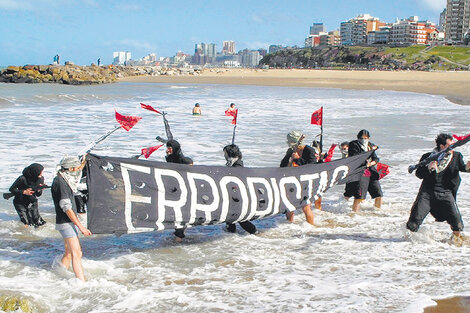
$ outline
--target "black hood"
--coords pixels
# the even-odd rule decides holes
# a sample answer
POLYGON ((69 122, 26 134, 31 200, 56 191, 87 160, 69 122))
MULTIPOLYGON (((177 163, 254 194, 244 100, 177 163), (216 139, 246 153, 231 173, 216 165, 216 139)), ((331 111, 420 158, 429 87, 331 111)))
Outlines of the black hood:
POLYGON ((40 175, 44 168, 41 164, 35 163, 34 163, 23 169, 22 175, 23 173, 23 175, 29 183, 36 183, 39 179, 38 175, 39 176, 40 175))
POLYGON ((172 139, 167 142, 167 147, 171 147, 173 150, 172 154, 166 156, 166 161, 172 163, 183 163, 184 156, 181 150, 181 146, 178 141, 172 139))

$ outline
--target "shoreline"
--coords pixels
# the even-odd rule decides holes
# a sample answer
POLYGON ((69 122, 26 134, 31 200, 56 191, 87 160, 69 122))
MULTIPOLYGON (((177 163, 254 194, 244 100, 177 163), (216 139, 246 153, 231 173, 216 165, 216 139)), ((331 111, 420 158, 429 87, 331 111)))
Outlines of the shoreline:
POLYGON ((470 313, 470 297, 459 296, 455 296, 455 297, 436 300, 436 305, 432 306, 429 306, 425 308, 423 313, 446 313, 450 312, 459 313, 470 313))
POLYGON ((443 96, 451 102, 462 105, 470 105, 470 89, 467 85, 470 81, 470 72, 430 72, 408 71, 366 71, 324 70, 290 69, 271 69, 267 70, 257 69, 206 69, 199 75, 169 76, 165 75, 159 76, 136 76, 120 78, 119 82, 175 83, 218 84, 301 87, 336 88, 358 90, 383 90, 412 92, 443 96))

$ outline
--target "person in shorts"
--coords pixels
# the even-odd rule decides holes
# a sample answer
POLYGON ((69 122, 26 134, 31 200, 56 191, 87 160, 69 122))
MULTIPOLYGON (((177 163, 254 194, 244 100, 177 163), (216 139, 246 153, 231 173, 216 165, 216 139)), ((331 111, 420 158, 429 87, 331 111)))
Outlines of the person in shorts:
MULTIPOLYGON (((65 156, 60 163, 60 168, 57 173, 57 175, 54 179, 51 187, 51 191, 56 213, 56 228, 63 237, 65 252, 61 260, 62 265, 68 269, 71 263, 76 277, 85 282, 84 274, 81 262, 82 255, 82 251, 78 235, 79 230, 84 236, 91 236, 90 230, 83 226, 77 216, 77 208, 74 196, 78 189, 78 184, 80 183, 82 163, 78 157, 65 156)), ((86 156, 82 156, 84 161, 86 156)))

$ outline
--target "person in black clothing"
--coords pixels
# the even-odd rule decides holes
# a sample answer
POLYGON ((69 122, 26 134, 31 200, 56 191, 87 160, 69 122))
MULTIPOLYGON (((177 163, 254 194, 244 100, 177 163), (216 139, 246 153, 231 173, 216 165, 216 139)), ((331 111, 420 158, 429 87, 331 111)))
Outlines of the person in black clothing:
POLYGON ((23 175, 17 178, 10 188, 10 192, 14 195, 13 203, 22 223, 26 226, 28 225, 38 227, 46 223, 39 214, 38 203, 38 197, 42 195, 43 189, 39 188, 44 185, 44 178, 42 175, 44 167, 36 162, 23 169, 23 175))
MULTIPOLYGON (((223 150, 225 158, 227 162, 226 165, 233 167, 243 167, 242 154, 238 146, 233 144, 224 147, 223 150)), ((243 221, 238 223, 244 230, 251 234, 257 234, 257 229, 255 225, 249 221, 243 221)), ((236 225, 233 223, 225 223, 227 224, 226 228, 228 232, 235 233, 236 231, 236 225)))
MULTIPOLYGON (((379 175, 376 168, 376 164, 378 163, 379 159, 374 151, 371 156, 366 162, 366 168, 363 175, 359 181, 351 182, 346 185, 345 193, 345 197, 354 196, 354 200, 352 209, 355 213, 359 210, 360 204, 366 197, 367 191, 375 201, 374 206, 381 209, 383 193, 379 181, 379 175)), ((378 147, 369 142, 370 134, 367 130, 363 129, 357 135, 357 140, 351 141, 348 146, 348 155, 349 157, 357 155, 367 151, 376 150, 378 147)))
MULTIPOLYGON (((166 161, 169 163, 175 163, 193 165, 193 160, 190 158, 183 155, 179 142, 173 139, 167 140, 166 161)), ((185 236, 184 232, 186 227, 181 228, 176 228, 174 233, 176 242, 181 242, 185 236)))
MULTIPOLYGON (((465 165, 462 154, 452 150, 445 155, 439 162, 433 161, 427 165, 419 166, 416 170, 416 176, 423 180, 415 201, 412 207, 409 219, 406 225, 407 229, 416 232, 419 228, 426 216, 430 213, 439 222, 446 221, 450 225, 454 235, 460 238, 460 233, 464 227, 461 215, 457 206, 456 201, 457 192, 461 181, 459 172, 470 172, 470 161, 465 165)), ((436 139, 436 147, 435 151, 440 151, 446 148, 453 143, 452 135, 440 133, 436 139)), ((423 155, 420 160, 421 161, 427 158, 432 153, 430 152, 423 155)))
MULTIPOLYGON (((280 167, 293 167, 316 163, 318 162, 320 156, 318 151, 311 147, 303 144, 301 139, 305 136, 301 132, 297 131, 291 131, 287 136, 287 143, 289 147, 283 159, 281 160, 280 167)), ((302 208, 305 215, 306 219, 308 223, 314 225, 314 218, 310 202, 302 208)), ((286 212, 286 216, 289 221, 293 223, 294 216, 294 212, 286 212)))
MULTIPOLYGON (((78 229, 84 236, 91 236, 90 230, 83 226, 77 216, 77 209, 74 195, 77 191, 81 175, 81 170, 82 164, 78 157, 73 157, 65 156, 60 163, 60 168, 52 184, 51 191, 56 214, 56 228, 63 237, 65 251, 61 261, 62 265, 68 269, 71 263, 76 277, 84 282, 85 279, 81 262, 82 252, 78 235, 78 229)), ((84 155, 83 160, 86 160, 84 155)))

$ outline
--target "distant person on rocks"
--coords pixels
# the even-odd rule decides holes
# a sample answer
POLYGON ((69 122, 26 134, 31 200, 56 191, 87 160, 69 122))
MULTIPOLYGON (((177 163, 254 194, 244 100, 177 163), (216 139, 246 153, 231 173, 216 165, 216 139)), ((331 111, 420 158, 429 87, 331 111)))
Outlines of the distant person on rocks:
POLYGON ((97 62, 98 68, 101 64, 101 60, 102 59, 98 58, 97 62))
MULTIPOLYGON (((366 162, 366 168, 360 180, 358 181, 347 183, 346 188, 345 196, 354 195, 354 200, 352 209, 355 213, 359 210, 361 202, 365 199, 368 192, 375 201, 375 207, 381 208, 383 193, 379 181, 379 175, 376 168, 379 159, 374 151, 371 156, 366 162)), ((370 134, 367 130, 363 129, 357 135, 357 140, 351 141, 348 146, 348 156, 350 157, 361 154, 361 153, 377 149, 378 147, 369 142, 370 134)))
POLYGON ((24 169, 21 176, 18 177, 12 185, 9 190, 14 197, 13 204, 22 223, 26 226, 31 226, 38 227, 43 225, 46 223, 40 215, 38 205, 38 198, 42 195, 44 186, 45 188, 43 173, 44 167, 37 163, 33 163, 24 169))
MULTIPOLYGON (((223 147, 224 156, 227 162, 226 165, 232 167, 243 167, 242 154, 238 146, 234 144, 223 147)), ((243 221, 238 223, 245 231, 251 234, 255 234, 258 233, 256 226, 250 221, 243 221)), ((236 225, 233 223, 226 223, 226 228, 228 232, 235 233, 236 231, 236 225)))
MULTIPOLYGON (((80 167, 83 166, 78 157, 73 157, 65 156, 60 163, 60 168, 52 184, 52 196, 54 203, 56 214, 56 228, 62 236, 64 241, 65 252, 61 260, 62 265, 68 269, 71 263, 76 277, 81 280, 85 281, 81 260, 82 256, 82 251, 78 235, 78 231, 87 236, 91 235, 90 230, 83 226, 77 216, 77 209, 74 194, 76 193, 81 175, 80 167)), ((83 160, 87 157, 83 155, 83 160)))
POLYGON ((60 65, 60 57, 57 53, 57 64, 60 65))
POLYGON ((192 114, 196 116, 198 116, 202 114, 200 104, 198 103, 196 103, 193 109, 192 114))
MULTIPOLYGON (((190 158, 183 155, 179 142, 171 138, 166 144, 167 145, 166 156, 166 161, 169 163, 177 163, 182 164, 193 165, 193 160, 190 158)), ((185 238, 185 227, 178 227, 174 233, 176 242, 182 242, 183 238, 185 238)))
MULTIPOLYGON (((294 167, 301 166, 307 164, 312 164, 318 162, 319 155, 319 151, 315 151, 315 149, 307 145, 303 145, 303 139, 305 136, 299 131, 292 131, 287 134, 287 143, 289 147, 283 159, 281 160, 280 167, 294 167)), ((314 225, 314 217, 313 213, 311 209, 311 204, 307 203, 302 209, 305 215, 306 220, 309 224, 314 225)), ((294 212, 289 212, 289 210, 286 214, 288 221, 293 222, 294 218, 294 212)))
MULTIPOLYGON (((423 179, 416 199, 411 209, 410 216, 408 221, 406 227, 413 232, 417 232, 421 224, 429 213, 439 222, 446 221, 450 226, 455 237, 461 237, 461 232, 464 227, 461 215, 457 206, 456 199, 457 193, 461 180, 459 172, 470 172, 470 161, 465 164, 461 153, 451 150, 439 162, 433 161, 426 165, 419 166, 416 170, 416 177, 423 179)), ((435 138, 436 146, 434 153, 443 150, 453 144, 453 139, 451 135, 442 133, 435 138)), ((425 160, 431 153, 431 152, 422 155, 420 161, 425 160)))

